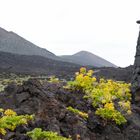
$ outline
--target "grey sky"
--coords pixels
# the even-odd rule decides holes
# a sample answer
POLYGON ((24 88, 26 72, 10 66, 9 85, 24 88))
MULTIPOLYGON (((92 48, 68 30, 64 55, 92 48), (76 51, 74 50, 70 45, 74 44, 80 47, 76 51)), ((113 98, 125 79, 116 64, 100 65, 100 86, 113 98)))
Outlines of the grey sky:
POLYGON ((11 30, 15 32, 39 46, 47 49, 51 51, 57 55, 70 54, 76 53, 81 50, 85 50, 89 51, 106 59, 119 66, 123 67, 128 65, 133 64, 137 39, 139 28, 135 21, 140 18, 140 0, 0 0, 0 26, 8 30, 11 30))

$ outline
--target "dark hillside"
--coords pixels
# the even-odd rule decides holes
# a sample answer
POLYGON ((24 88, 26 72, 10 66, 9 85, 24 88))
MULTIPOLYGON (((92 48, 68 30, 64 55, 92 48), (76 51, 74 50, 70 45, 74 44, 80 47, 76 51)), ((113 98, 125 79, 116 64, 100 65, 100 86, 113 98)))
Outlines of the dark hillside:
MULTIPOLYGON (((10 73, 29 74, 30 75, 38 75, 42 74, 49 75, 55 75, 62 78, 69 78, 73 77, 75 72, 78 71, 81 66, 76 64, 54 60, 47 58, 39 56, 34 56, 22 55, 0 52, 0 70, 1 72, 10 73)), ((91 68, 95 71, 95 75, 98 77, 102 77, 108 79, 114 79, 114 80, 130 82, 131 80, 132 75, 133 71, 133 66, 130 66, 126 68, 119 68, 105 67, 99 68, 95 67, 93 68, 91 66, 88 68, 91 68)))
POLYGON ((34 56, 20 55, 8 53, 2 52, 0 52, 0 70, 4 72, 10 72, 24 74, 41 74, 54 75, 64 77, 69 77, 69 76, 74 74, 74 72, 78 70, 80 66, 79 66, 75 64, 64 62, 58 61, 43 57, 39 56, 34 56))
POLYGON ((90 65, 88 66, 104 67, 117 67, 117 66, 106 60, 90 52, 86 51, 81 51, 73 55, 65 55, 60 57, 65 61, 66 61, 82 65, 86 66, 90 65))

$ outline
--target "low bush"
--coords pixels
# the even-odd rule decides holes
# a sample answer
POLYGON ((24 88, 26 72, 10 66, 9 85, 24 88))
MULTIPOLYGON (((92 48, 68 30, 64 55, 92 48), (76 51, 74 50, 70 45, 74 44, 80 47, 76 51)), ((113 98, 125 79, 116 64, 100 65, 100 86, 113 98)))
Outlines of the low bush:
POLYGON ((122 124, 127 122, 126 118, 124 117, 131 114, 131 102, 130 104, 131 97, 130 88, 130 84, 129 84, 122 82, 110 80, 101 79, 97 80, 96 77, 93 76, 94 72, 91 70, 87 71, 86 68, 82 67, 78 73, 77 71, 74 81, 69 81, 66 87, 67 88, 74 90, 77 90, 82 89, 84 92, 85 93, 84 98, 92 100, 92 104, 93 106, 96 110, 95 114, 100 116, 104 119, 115 121, 118 125, 122 124))

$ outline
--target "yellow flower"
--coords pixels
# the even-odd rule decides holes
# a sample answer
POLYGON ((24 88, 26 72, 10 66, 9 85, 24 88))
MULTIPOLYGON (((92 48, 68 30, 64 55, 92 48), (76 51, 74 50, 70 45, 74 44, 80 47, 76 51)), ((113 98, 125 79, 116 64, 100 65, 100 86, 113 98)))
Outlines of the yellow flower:
POLYGON ((89 70, 87 73, 87 74, 90 78, 93 74, 94 73, 93 70, 89 70))
POLYGON ((91 80, 90 79, 88 76, 84 76, 84 80, 83 78, 84 82, 91 80))
POLYGON ((96 80, 95 76, 94 78, 93 76, 92 81, 95 82, 96 80))
POLYGON ((4 115, 10 116, 14 116, 17 115, 16 112, 12 111, 14 110, 8 109, 6 111, 5 109, 4 115))
POLYGON ((79 115, 84 118, 88 118, 88 114, 83 112, 79 112, 79 115))
POLYGON ((83 80, 83 74, 80 74, 76 76, 76 81, 82 82, 83 80))
POLYGON ((106 108, 110 110, 114 110, 114 104, 112 103, 107 103, 103 106, 106 108))
POLYGON ((86 68, 85 67, 81 67, 80 69, 80 73, 85 74, 86 72, 86 68))

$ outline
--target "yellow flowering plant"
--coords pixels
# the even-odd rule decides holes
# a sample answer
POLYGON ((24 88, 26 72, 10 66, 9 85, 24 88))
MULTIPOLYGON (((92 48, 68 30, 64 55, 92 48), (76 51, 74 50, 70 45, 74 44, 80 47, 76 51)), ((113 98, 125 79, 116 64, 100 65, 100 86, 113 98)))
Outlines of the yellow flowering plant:
POLYGON ((9 116, 16 116, 17 114, 17 113, 10 109, 8 109, 4 111, 4 115, 9 116))
POLYGON ((74 81, 70 81, 67 86, 68 88, 76 90, 82 89, 84 92, 85 93, 84 98, 92 100, 92 104, 96 111, 95 113, 105 119, 112 120, 116 122, 116 124, 122 124, 126 122, 125 116, 131 114, 131 102, 130 104, 131 99, 130 86, 132 85, 122 82, 110 80, 106 80, 102 78, 98 80, 93 76, 94 72, 94 71, 91 70, 87 71, 86 68, 84 68, 82 67, 79 72, 76 73, 76 76, 74 81), (119 106, 120 108, 117 107, 119 106))
POLYGON ((2 116, 0 118, 0 134, 4 135, 8 132, 6 130, 8 129, 12 131, 14 131, 17 126, 21 125, 25 125, 29 122, 27 121, 33 120, 34 116, 32 115, 17 115, 17 113, 10 109, 4 110, 5 109, 0 109, 0 111, 2 114, 2 116))
POLYGON ((78 115, 86 120, 88 118, 88 114, 77 109, 73 108, 70 106, 66 108, 68 109, 66 110, 72 111, 70 112, 74 112, 73 113, 78 115))

